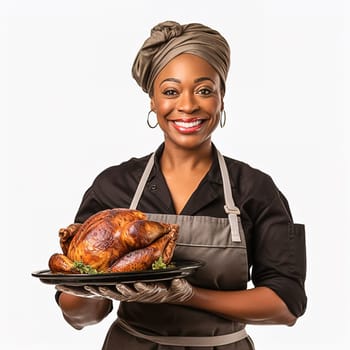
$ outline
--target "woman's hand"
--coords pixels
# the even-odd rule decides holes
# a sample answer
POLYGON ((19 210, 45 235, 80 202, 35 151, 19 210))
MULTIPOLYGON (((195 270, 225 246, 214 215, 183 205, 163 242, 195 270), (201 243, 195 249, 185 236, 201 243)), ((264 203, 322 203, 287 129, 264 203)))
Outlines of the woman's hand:
POLYGON ((170 285, 163 283, 151 283, 137 282, 132 285, 130 285, 119 283, 114 288, 101 287, 95 288, 97 287, 86 286, 85 288, 92 294, 114 300, 131 302, 150 303, 181 303, 190 299, 193 295, 193 287, 183 278, 179 279, 175 279, 171 281, 170 285))
POLYGON ((89 298, 100 299, 103 297, 95 294, 97 293, 92 293, 84 286, 81 287, 77 286, 57 285, 55 287, 58 291, 75 296, 85 298, 89 298))

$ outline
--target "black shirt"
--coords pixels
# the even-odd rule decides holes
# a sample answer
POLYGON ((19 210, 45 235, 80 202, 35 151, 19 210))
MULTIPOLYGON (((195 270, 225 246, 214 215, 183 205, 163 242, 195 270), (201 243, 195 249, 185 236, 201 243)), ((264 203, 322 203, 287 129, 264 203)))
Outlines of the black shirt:
MULTIPOLYGON (((306 268, 304 225, 294 224, 287 201, 268 175, 240 161, 225 157, 231 183, 234 200, 241 212, 241 218, 246 238, 248 255, 248 261, 251 272, 251 278, 255 286, 266 286, 275 291, 284 301, 292 313, 298 317, 304 313, 306 306, 306 297, 304 287, 306 268)), ((129 208, 131 201, 150 155, 140 158, 133 158, 119 165, 108 168, 98 175, 90 188, 86 191, 74 222, 83 222, 90 216, 98 211, 110 208, 129 208)), ((213 152, 213 163, 209 171, 199 185, 180 214, 185 215, 196 215, 216 217, 227 217, 224 207, 224 195, 221 175, 216 152, 213 152)), ((159 165, 159 159, 164 147, 162 144, 156 152, 155 163, 139 202, 137 209, 149 213, 176 214, 169 191, 159 165)))

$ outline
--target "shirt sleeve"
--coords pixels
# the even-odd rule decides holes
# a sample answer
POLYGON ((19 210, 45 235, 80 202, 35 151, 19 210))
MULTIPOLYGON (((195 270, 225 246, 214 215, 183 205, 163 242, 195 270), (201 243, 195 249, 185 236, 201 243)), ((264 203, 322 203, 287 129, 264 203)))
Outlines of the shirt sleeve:
POLYGON ((85 193, 83 197, 82 201, 80 205, 74 221, 78 223, 82 223, 92 215, 104 209, 105 209, 100 203, 95 195, 95 193, 93 187, 90 187, 85 193))
POLYGON ((265 286, 271 288, 286 304, 291 312, 297 317, 301 316, 305 311, 307 298, 305 292, 304 285, 306 274, 306 261, 305 230, 304 225, 293 223, 288 204, 284 196, 275 188, 275 197, 261 210, 254 223, 253 244, 252 280, 255 286, 265 286))
MULTIPOLYGON (((138 183, 139 167, 142 173, 143 168, 139 166, 137 161, 130 161, 119 165, 110 167, 101 172, 94 180, 90 188, 85 192, 75 218, 75 222, 83 223, 83 222, 92 215, 102 210, 114 208, 129 208, 132 197, 138 183)), ((146 160, 142 160, 141 162, 142 166, 146 160)))

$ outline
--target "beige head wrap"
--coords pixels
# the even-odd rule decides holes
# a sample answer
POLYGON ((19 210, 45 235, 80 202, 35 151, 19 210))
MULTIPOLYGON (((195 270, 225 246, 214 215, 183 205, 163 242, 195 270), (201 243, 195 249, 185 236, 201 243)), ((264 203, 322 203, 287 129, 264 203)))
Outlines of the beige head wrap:
POLYGON ((170 60, 183 53, 190 53, 198 56, 206 60, 218 73, 221 79, 223 89, 225 89, 225 85, 230 63, 230 49, 226 40, 219 32, 201 24, 193 23, 184 25, 171 21, 167 21, 159 24, 151 30, 151 35, 144 43, 137 55, 132 68, 132 74, 137 83, 141 86, 144 91, 151 95, 154 81, 156 77, 162 69, 170 60))

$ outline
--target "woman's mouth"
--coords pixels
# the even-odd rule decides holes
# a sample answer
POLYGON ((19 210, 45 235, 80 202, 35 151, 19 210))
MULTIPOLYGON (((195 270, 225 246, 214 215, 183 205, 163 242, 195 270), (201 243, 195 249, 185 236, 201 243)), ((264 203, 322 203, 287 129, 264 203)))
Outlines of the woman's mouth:
POLYGON ((175 129, 182 133, 193 133, 198 131, 201 127, 204 121, 203 119, 190 119, 186 120, 182 119, 183 120, 174 120, 173 123, 175 129))

